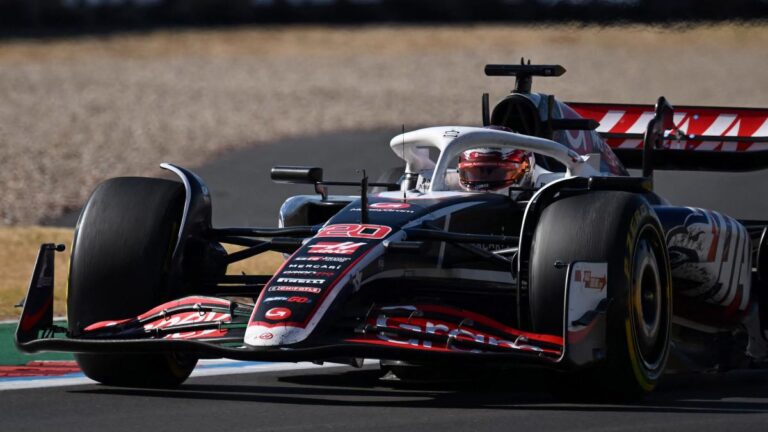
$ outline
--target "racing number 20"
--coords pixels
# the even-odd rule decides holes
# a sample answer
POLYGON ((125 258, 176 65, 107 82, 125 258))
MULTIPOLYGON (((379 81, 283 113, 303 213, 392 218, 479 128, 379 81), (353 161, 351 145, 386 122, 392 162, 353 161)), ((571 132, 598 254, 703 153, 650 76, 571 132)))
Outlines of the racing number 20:
POLYGON ((343 237, 369 239, 383 239, 393 230, 388 226, 365 224, 336 224, 327 226, 321 229, 317 235, 317 237, 343 237))

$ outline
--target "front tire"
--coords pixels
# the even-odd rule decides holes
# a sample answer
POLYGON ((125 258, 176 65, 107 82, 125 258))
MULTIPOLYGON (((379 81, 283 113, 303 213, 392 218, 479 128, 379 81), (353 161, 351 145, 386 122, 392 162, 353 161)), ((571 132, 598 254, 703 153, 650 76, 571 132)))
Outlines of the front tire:
MULTIPOLYGON (((180 183, 159 179, 126 177, 110 179, 100 184, 92 194, 82 211, 77 224, 71 257, 67 305, 69 332, 77 337, 87 325, 104 320, 132 318, 169 299, 167 290, 171 259, 181 221, 184 202, 184 188, 180 183)), ((162 387, 178 385, 188 377, 197 363, 196 357, 180 354, 89 354, 75 354, 76 360, 86 376, 103 384, 136 387, 162 387)))
POLYGON ((611 301, 607 314, 606 358, 589 369, 572 373, 563 382, 562 394, 591 399, 635 399, 654 389, 663 373, 668 355, 672 311, 671 278, 668 256, 662 227, 650 205, 640 196, 626 192, 600 191, 563 199, 552 204, 544 210, 534 237, 531 263, 530 300, 533 331, 551 334, 561 334, 564 326, 562 308, 553 305, 562 305, 565 291, 566 270, 552 265, 557 261, 567 264, 577 261, 608 262, 607 296, 611 301))

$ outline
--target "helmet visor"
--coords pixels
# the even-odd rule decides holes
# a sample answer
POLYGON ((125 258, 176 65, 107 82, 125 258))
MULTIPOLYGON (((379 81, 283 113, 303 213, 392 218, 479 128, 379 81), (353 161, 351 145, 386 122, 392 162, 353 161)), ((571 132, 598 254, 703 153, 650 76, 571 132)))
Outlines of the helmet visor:
POLYGON ((525 174, 527 163, 525 162, 521 163, 508 161, 500 162, 461 162, 458 166, 461 183, 465 185, 480 189, 497 188, 508 186, 513 184, 525 174))
POLYGON ((523 150, 515 149, 477 148, 463 152, 459 158, 458 170, 461 184, 465 189, 474 190, 495 190, 518 184, 524 181, 532 167, 532 154, 523 150))

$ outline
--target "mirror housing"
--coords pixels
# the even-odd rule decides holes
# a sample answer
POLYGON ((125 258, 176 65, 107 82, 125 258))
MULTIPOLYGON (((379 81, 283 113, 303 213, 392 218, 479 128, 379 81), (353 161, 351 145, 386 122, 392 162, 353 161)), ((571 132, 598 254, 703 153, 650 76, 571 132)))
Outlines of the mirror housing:
POLYGON ((276 166, 271 169, 271 178, 274 182, 285 183, 310 184, 317 184, 323 182, 323 172, 322 168, 318 167, 288 166, 276 166))

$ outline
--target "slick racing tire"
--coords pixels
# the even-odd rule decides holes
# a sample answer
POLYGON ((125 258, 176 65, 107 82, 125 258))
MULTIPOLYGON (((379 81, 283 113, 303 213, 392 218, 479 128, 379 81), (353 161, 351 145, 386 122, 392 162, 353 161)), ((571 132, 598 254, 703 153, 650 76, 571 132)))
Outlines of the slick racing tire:
POLYGON ((563 309, 567 269, 555 262, 567 264, 577 261, 608 263, 607 297, 610 301, 607 312, 606 352, 603 360, 584 370, 572 373, 562 382, 561 395, 583 399, 635 399, 654 389, 663 372, 669 352, 672 305, 670 265, 662 227, 654 211, 641 196, 627 192, 599 191, 563 199, 552 204, 543 211, 533 242, 529 297, 533 332, 560 335, 563 331, 563 309))
MULTIPOLYGON (((76 338, 90 324, 101 321, 134 317, 169 299, 166 290, 170 267, 171 255, 176 241, 184 205, 184 188, 180 183, 160 179, 127 177, 107 180, 97 187, 82 210, 76 227, 71 257, 67 303, 69 332, 76 338)), ((178 385, 188 377, 197 363, 196 358, 182 354, 89 354, 75 354, 76 360, 86 376, 103 384, 136 387, 164 387, 178 385)))

